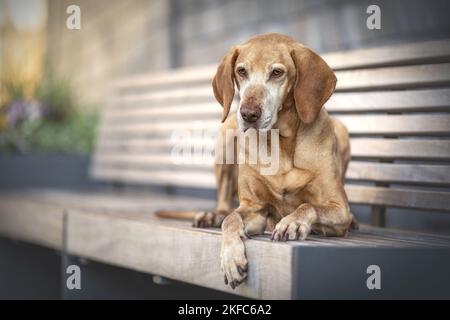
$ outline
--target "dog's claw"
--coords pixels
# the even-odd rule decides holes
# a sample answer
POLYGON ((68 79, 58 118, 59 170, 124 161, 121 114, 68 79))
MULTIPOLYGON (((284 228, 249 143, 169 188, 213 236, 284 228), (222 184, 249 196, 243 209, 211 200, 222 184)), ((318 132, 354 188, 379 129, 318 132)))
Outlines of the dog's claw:
POLYGON ((227 212, 218 210, 220 211, 204 211, 197 213, 194 219, 193 226, 194 227, 201 228, 216 227, 220 227, 221 224, 224 218, 227 214, 227 212))
POLYGON ((241 276, 245 275, 245 270, 239 266, 237 268, 239 273, 241 276))
POLYGON ((248 265, 247 260, 245 256, 245 249, 243 241, 238 238, 233 243, 223 246, 221 252, 221 268, 225 275, 224 281, 226 285, 228 284, 233 289, 243 282, 247 277, 247 273, 248 265))
POLYGON ((294 221, 284 220, 287 218, 284 218, 276 225, 272 235, 271 239, 275 241, 301 240, 305 240, 310 232, 310 230, 308 226, 304 224, 294 221))

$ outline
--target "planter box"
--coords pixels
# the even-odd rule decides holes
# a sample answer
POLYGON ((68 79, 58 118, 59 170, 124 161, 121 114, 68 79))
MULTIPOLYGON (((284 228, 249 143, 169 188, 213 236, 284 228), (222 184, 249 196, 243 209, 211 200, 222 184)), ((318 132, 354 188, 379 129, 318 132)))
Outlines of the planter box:
POLYGON ((70 155, 56 154, 52 155, 30 154, 24 154, 22 155, 0 155, 0 189, 13 189, 36 188, 46 187, 47 188, 76 188, 94 186, 99 184, 89 179, 88 172, 88 168, 90 160, 89 155, 70 155))

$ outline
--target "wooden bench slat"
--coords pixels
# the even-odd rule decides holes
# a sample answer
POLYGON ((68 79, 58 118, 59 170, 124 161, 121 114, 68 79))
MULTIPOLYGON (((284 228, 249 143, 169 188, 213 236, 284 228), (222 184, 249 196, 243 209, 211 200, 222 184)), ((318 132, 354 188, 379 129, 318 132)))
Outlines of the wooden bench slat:
POLYGON ((346 179, 360 181, 371 181, 387 183, 408 183, 424 185, 445 186, 450 186, 450 166, 440 165, 423 165, 375 163, 356 161, 352 161, 349 165, 346 176, 346 179))
MULTIPOLYGON (((334 94, 326 105, 327 111, 340 113, 379 112, 450 112, 450 89, 444 87, 444 89, 396 91, 361 92, 357 93, 351 92, 342 92, 334 94)), ((211 97, 210 101, 184 101, 174 105, 168 105, 162 102, 154 101, 142 103, 117 101, 119 107, 115 108, 107 108, 104 113, 106 119, 120 120, 122 119, 129 120, 145 120, 146 117, 156 117, 161 118, 174 116, 193 117, 210 117, 213 119, 220 117, 220 105, 211 97)), ((210 87, 208 89, 208 94, 212 95, 210 87)))
MULTIPOLYGON (((374 205, 383 205, 399 207, 408 207, 418 209, 442 210, 449 211, 448 200, 448 192, 424 191, 417 190, 385 188, 351 185, 346 185, 345 187, 350 202, 354 203, 374 205)), ((214 176, 208 172, 203 175, 198 173, 192 174, 187 173, 182 175, 176 172, 170 171, 145 171, 133 169, 127 169, 96 167, 93 174, 97 179, 116 180, 137 184, 147 184, 151 183, 204 188, 215 188, 214 176)))
POLYGON ((201 130, 201 129, 210 130, 213 132, 217 132, 220 124, 218 121, 209 119, 201 121, 183 121, 183 119, 177 119, 179 120, 156 121, 151 124, 147 122, 141 123, 112 123, 104 122, 100 128, 100 134, 103 135, 103 134, 107 135, 111 134, 120 135, 122 134, 127 135, 168 135, 177 130, 181 131, 182 130, 201 130))
POLYGON ((177 86, 190 85, 194 83, 206 83, 211 81, 217 68, 217 65, 205 65, 207 66, 195 67, 190 67, 167 71, 153 72, 136 76, 126 77, 113 81, 111 83, 112 88, 116 90, 143 88, 147 90, 152 89, 152 87, 156 87, 163 88, 169 86, 177 86))
MULTIPOLYGON (((391 67, 368 69, 341 71, 335 72, 338 79, 336 91, 351 91, 393 89, 407 89, 434 86, 450 85, 450 63, 391 67)), ((184 82, 179 85, 187 87, 180 88, 161 87, 158 91, 150 92, 148 89, 139 93, 134 92, 121 94, 114 98, 115 104, 119 107, 124 104, 155 103, 169 104, 171 99, 178 101, 185 99, 188 101, 214 101, 210 84, 212 76, 198 83, 193 78, 188 87, 184 82), (168 98, 168 102, 164 100, 168 98)))
MULTIPOLYGON (((375 163, 369 162, 351 161, 346 176, 348 180, 406 184, 413 184, 437 186, 450 186, 450 166, 440 165, 398 164, 375 163)), ((110 156, 102 155, 98 155, 95 160, 97 167, 116 167, 122 170, 129 168, 129 169, 166 171, 169 170, 186 174, 203 176, 205 173, 213 176, 213 158, 206 158, 198 157, 187 162, 183 163, 174 163, 169 155, 162 154, 150 155, 136 155, 119 154, 110 156)))
POLYGON ((124 105, 129 105, 135 107, 143 105, 157 105, 155 106, 170 105, 176 103, 181 103, 181 104, 193 102, 216 102, 216 101, 212 92, 212 88, 210 84, 209 84, 187 88, 169 88, 152 92, 144 91, 140 93, 125 93, 113 95, 111 101, 112 102, 111 106, 120 108, 124 105))
MULTIPOLYGON (((398 66, 367 69, 336 71, 336 75, 338 80, 336 91, 349 91, 389 89, 402 89, 423 87, 450 84, 450 63, 440 63, 438 64, 431 64, 407 66, 398 66)), ((207 72, 203 69, 193 72, 191 70, 192 77, 179 77, 175 74, 178 72, 185 74, 186 70, 174 71, 175 75, 167 75, 161 74, 162 82, 157 78, 160 76, 152 76, 148 79, 140 78, 130 80, 128 86, 132 94, 137 91, 145 89, 146 93, 152 90, 167 90, 169 85, 173 88, 189 90, 189 86, 196 88, 210 86, 211 81, 214 73, 210 70, 207 72), (152 85, 157 87, 152 89, 152 85)), ((134 97, 139 98, 139 94, 134 97)))
POLYGON ((450 88, 442 89, 416 90, 379 91, 375 92, 339 92, 334 94, 326 104, 326 107, 329 112, 349 113, 350 112, 356 113, 361 112, 413 112, 450 111, 450 88))
MULTIPOLYGON (((390 183, 417 184, 423 185, 446 186, 450 186, 450 165, 397 164, 352 161, 349 166, 346 177, 350 180, 370 181, 390 183)), ((182 162, 174 163, 170 155, 164 154, 139 154, 135 155, 119 154, 114 155, 98 155, 95 159, 97 166, 128 168, 155 170, 171 170, 180 171, 193 174, 197 172, 213 174, 213 158, 208 158, 198 157, 189 159, 189 162, 182 162)))
POLYGON ((432 191, 424 191, 405 189, 401 189, 377 187, 352 185, 347 184, 345 188, 349 201, 353 203, 372 205, 384 205, 396 207, 400 207, 420 209, 431 210, 450 211, 448 192, 432 191))
MULTIPOLYGON (((363 162, 357 161, 352 161, 349 166, 346 177, 349 181, 366 181, 403 184, 412 184, 436 186, 450 186, 450 166, 441 165, 393 164, 363 162)), ((140 156, 117 155, 111 157, 103 156, 99 157, 95 160, 98 167, 115 167, 121 170, 134 169, 150 172, 155 170, 164 172, 169 170, 174 172, 203 177, 208 175, 213 176, 213 159, 204 159, 200 158, 196 161, 186 163, 176 164, 172 163, 170 156, 160 155, 140 156)))
MULTIPOLYGON (((430 115, 341 115, 337 116, 347 127, 351 135, 416 136, 446 136, 450 135, 450 114, 442 114, 430 115)), ((155 134, 164 135, 168 135, 177 130, 187 130, 185 132, 203 129, 213 132, 217 132, 220 123, 216 120, 207 119, 203 120, 191 120, 182 118, 178 120, 169 119, 164 121, 160 120, 152 122, 139 122, 135 123, 121 122, 109 122, 105 121, 100 129, 101 134, 149 135, 155 134)))
POLYGON ((357 70, 341 71, 335 72, 338 79, 336 90, 341 91, 375 90, 386 89, 401 89, 448 85, 450 84, 450 63, 444 63, 440 64, 392 67, 357 70))
POLYGON ((196 119, 199 117, 213 119, 220 121, 221 112, 220 105, 215 102, 210 102, 208 103, 185 103, 174 106, 159 106, 131 107, 117 108, 106 110, 105 109, 104 116, 105 121, 147 121, 157 119, 172 119, 175 117, 183 117, 183 119, 196 119))
MULTIPOLYGON (((418 64, 439 61, 448 61, 450 57, 449 50, 450 44, 450 40, 440 40, 417 43, 403 44, 399 45, 364 49, 326 54, 323 57, 331 67, 336 70, 380 66, 395 66, 414 63, 418 64)), ((216 70, 217 64, 198 67, 192 67, 168 71, 153 72, 137 76, 126 77, 112 82, 112 87, 116 89, 123 89, 144 87, 148 89, 154 86, 160 87, 174 85, 190 84, 194 82, 210 82, 216 70)))
POLYGON ((450 160, 450 140, 430 140, 408 139, 378 139, 356 138, 351 140, 351 153, 353 158, 366 159, 383 159, 392 160, 396 159, 409 160, 425 160, 446 161, 450 160))
MULTIPOLYGON (((334 94, 326 105, 327 110, 332 113, 384 112, 446 112, 450 111, 450 89, 446 88, 436 88, 438 89, 420 90, 407 90, 364 92, 338 92, 334 94)), ((188 115, 194 114, 209 115, 215 119, 220 112, 220 107, 212 95, 210 87, 204 88, 205 95, 200 97, 180 96, 162 96, 161 99, 156 99, 141 97, 137 97, 129 100, 124 98, 115 100, 111 106, 105 110, 107 117, 119 118, 125 116, 130 118, 143 116, 158 115, 159 110, 162 116, 171 114, 188 115), (182 107, 186 104, 193 108, 182 107)))
POLYGON ((361 49, 324 54, 323 57, 325 60, 333 69, 338 70, 356 68, 362 68, 409 64, 415 63, 415 64, 446 60, 450 59, 450 40, 434 40, 417 43, 410 43, 373 48, 361 49))
POLYGON ((155 170, 140 170, 136 167, 128 168, 124 168, 100 166, 94 166, 91 170, 91 175, 99 180, 114 181, 120 181, 132 184, 157 184, 177 186, 187 187, 208 188, 215 188, 215 180, 214 175, 210 172, 206 172, 202 174, 197 172, 193 173, 186 172, 182 174, 173 171, 155 170))
POLYGON ((397 136, 410 135, 431 136, 450 135, 450 114, 442 114, 430 115, 425 115, 345 115, 335 116, 338 118, 346 125, 351 135, 388 135, 397 136))
MULTIPOLYGON (((358 159, 415 160, 425 160, 450 161, 450 140, 410 139, 382 139, 360 138, 351 138, 351 153, 353 157, 358 159)), ((138 137, 131 139, 106 139, 99 142, 97 149, 97 154, 113 155, 118 153, 139 154, 169 154, 174 143, 168 138, 151 138, 147 139, 138 137)), ((201 139, 194 140, 196 145, 201 144, 206 148, 211 148, 214 144, 214 139, 201 139)))
POLYGON ((145 154, 136 154, 117 153, 113 154, 97 154, 94 156, 94 160, 99 166, 106 165, 113 165, 123 167, 134 167, 146 168, 159 167, 162 169, 166 167, 174 168, 178 167, 183 168, 201 168, 208 170, 212 173, 214 161, 214 157, 192 156, 185 160, 172 158, 171 153, 160 153, 153 154, 149 153, 145 154))
POLYGON ((38 207, 33 203, 23 201, 23 197, 18 197, 10 194, 0 195, 0 235, 9 237, 13 239, 21 240, 56 249, 61 249, 62 240, 63 212, 61 208, 46 204, 38 207))
POLYGON ((382 228, 366 225, 361 225, 361 227, 357 233, 374 235, 376 236, 382 234, 384 237, 396 239, 397 238, 410 239, 414 239, 424 241, 435 241, 442 242, 440 241, 446 242, 450 241, 450 236, 446 235, 438 234, 432 234, 414 233, 410 231, 404 230, 395 230, 387 228, 382 228))
POLYGON ((249 278, 247 282, 234 290, 223 283, 223 275, 220 268, 220 235, 216 232, 207 232, 186 227, 190 223, 184 223, 185 227, 151 223, 119 218, 105 214, 94 214, 73 212, 69 215, 68 244, 67 250, 71 254, 94 259, 98 261, 132 269, 214 289, 231 292, 249 297, 266 299, 275 298, 283 298, 287 299, 292 296, 291 289, 293 271, 291 263, 285 263, 292 260, 292 247, 282 243, 272 243, 268 241, 250 240, 246 242, 246 253, 249 260, 249 278), (284 270, 283 274, 277 274, 272 271, 280 268, 284 270))
MULTIPOLYGON (((450 89, 444 89, 400 91, 362 92, 358 93, 350 92, 343 92, 334 94, 326 105, 329 112, 349 113, 350 112, 394 112, 445 111, 450 112, 450 89)), ((110 108, 105 111, 105 118, 129 121, 137 120, 142 121, 150 121, 155 118, 176 116, 197 117, 209 117, 217 120, 220 116, 220 107, 218 103, 212 100, 207 102, 203 101, 196 102, 186 101, 177 105, 170 106, 146 103, 142 105, 137 105, 133 103, 130 105, 122 104, 120 108, 110 108)))

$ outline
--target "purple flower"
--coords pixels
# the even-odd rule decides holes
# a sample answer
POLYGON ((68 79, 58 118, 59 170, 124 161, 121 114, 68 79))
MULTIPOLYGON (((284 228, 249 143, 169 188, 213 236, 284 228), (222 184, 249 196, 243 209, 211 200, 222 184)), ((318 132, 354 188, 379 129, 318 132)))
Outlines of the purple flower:
POLYGON ((16 127, 24 122, 30 122, 35 121, 41 119, 44 114, 46 108, 43 104, 37 101, 27 101, 20 99, 14 101, 6 106, 6 120, 8 127, 16 127))

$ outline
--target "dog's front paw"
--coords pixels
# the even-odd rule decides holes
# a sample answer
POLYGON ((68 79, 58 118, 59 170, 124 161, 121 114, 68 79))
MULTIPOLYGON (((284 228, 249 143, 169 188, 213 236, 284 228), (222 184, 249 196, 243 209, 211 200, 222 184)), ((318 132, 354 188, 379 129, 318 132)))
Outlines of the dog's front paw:
POLYGON ((231 243, 226 245, 222 245, 221 254, 221 268, 224 275, 224 280, 225 284, 229 284, 231 287, 233 289, 242 283, 247 277, 247 273, 248 265, 245 253, 245 248, 244 244, 242 240, 236 240, 231 243))
POLYGON ((194 219, 193 226, 198 228, 219 227, 221 226, 222 222, 228 213, 228 212, 223 211, 219 210, 220 211, 206 211, 200 212, 196 215, 194 219))
POLYGON ((305 240, 310 233, 310 229, 308 225, 304 223, 296 221, 295 219, 292 219, 292 217, 286 216, 282 220, 278 222, 273 231, 271 239, 275 241, 299 240, 305 240))

